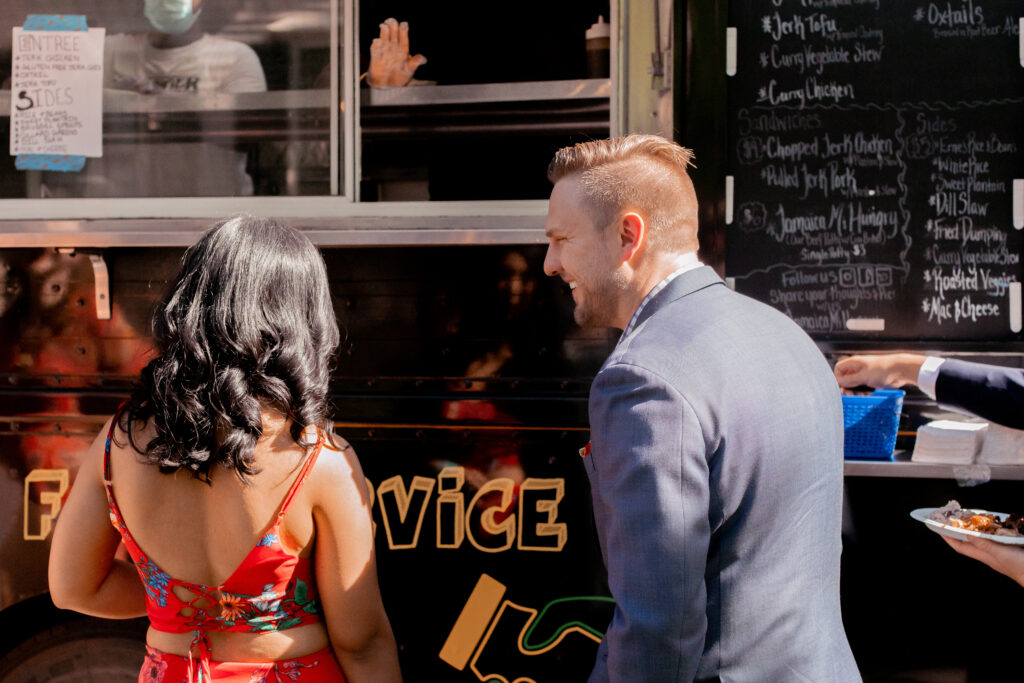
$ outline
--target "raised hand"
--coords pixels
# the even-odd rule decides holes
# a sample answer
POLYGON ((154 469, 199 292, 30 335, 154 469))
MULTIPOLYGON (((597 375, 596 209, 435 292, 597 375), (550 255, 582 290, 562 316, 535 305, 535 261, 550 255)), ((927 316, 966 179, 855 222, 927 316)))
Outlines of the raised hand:
POLYGON ((370 48, 370 62, 367 74, 367 83, 373 87, 399 87, 407 85, 412 79, 417 68, 427 62, 427 58, 421 54, 409 56, 409 29, 407 21, 399 23, 395 18, 389 18, 380 25, 380 35, 372 41, 370 48))

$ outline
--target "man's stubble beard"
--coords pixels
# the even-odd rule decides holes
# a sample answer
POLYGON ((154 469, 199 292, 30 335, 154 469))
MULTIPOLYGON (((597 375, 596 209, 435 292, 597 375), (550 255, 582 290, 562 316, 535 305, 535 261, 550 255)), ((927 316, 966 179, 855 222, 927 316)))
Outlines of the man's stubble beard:
POLYGON ((585 289, 586 296, 582 306, 577 304, 574 311, 574 321, 582 328, 604 328, 615 327, 614 319, 619 299, 627 288, 627 280, 621 269, 616 269, 598 286, 592 286, 585 289))

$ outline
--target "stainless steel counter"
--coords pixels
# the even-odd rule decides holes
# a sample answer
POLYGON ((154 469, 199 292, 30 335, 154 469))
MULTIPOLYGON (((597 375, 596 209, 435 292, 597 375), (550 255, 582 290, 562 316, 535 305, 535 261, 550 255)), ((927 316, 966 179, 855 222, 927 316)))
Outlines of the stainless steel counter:
POLYGON ((953 479, 962 480, 966 479, 1009 480, 1024 480, 1024 465, 991 465, 980 463, 964 465, 912 462, 910 451, 897 451, 892 461, 862 460, 846 460, 844 464, 844 474, 848 477, 930 478, 935 479, 953 479))

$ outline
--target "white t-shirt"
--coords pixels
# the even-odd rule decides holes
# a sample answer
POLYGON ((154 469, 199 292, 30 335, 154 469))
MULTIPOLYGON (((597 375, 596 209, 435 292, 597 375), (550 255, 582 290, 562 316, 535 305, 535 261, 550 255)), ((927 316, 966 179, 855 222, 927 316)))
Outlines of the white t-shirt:
POLYGON ((139 89, 147 83, 165 92, 205 93, 209 92, 236 93, 266 91, 267 87, 262 67, 256 54, 249 46, 239 42, 205 34, 195 42, 180 47, 168 48, 154 48, 146 35, 128 34, 116 34, 106 38, 104 76, 105 86, 121 89, 139 89))
MULTIPOLYGON (((103 157, 87 159, 85 169, 77 174, 45 173, 43 195, 67 197, 245 196, 253 194, 253 182, 245 169, 247 157, 230 143, 196 142, 170 139, 154 132, 152 142, 146 141, 148 132, 144 128, 129 135, 130 140, 119 144, 115 135, 104 141, 103 157)), ((196 41, 178 48, 153 48, 146 35, 116 34, 106 38, 104 80, 105 87, 126 90, 188 94, 266 92, 266 80, 257 55, 249 46, 239 42, 206 34, 196 41)))

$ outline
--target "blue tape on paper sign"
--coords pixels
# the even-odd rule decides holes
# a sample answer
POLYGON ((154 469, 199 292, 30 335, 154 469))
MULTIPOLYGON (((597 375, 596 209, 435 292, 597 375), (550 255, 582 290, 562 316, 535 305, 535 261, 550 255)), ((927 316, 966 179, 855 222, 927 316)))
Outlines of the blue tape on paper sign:
MULTIPOLYGON (((39 170, 69 172, 79 172, 85 167, 85 157, 78 155, 26 154, 18 154, 15 159, 15 166, 17 170, 39 170)), ((55 31, 88 31, 86 15, 58 15, 28 14, 22 30, 55 31)))
POLYGON ((15 166, 17 170, 29 170, 75 172, 81 171, 84 167, 86 158, 80 155, 34 154, 18 154, 15 159, 15 166))
POLYGON ((22 29, 27 30, 77 31, 87 31, 86 15, 60 15, 28 14, 22 29))

